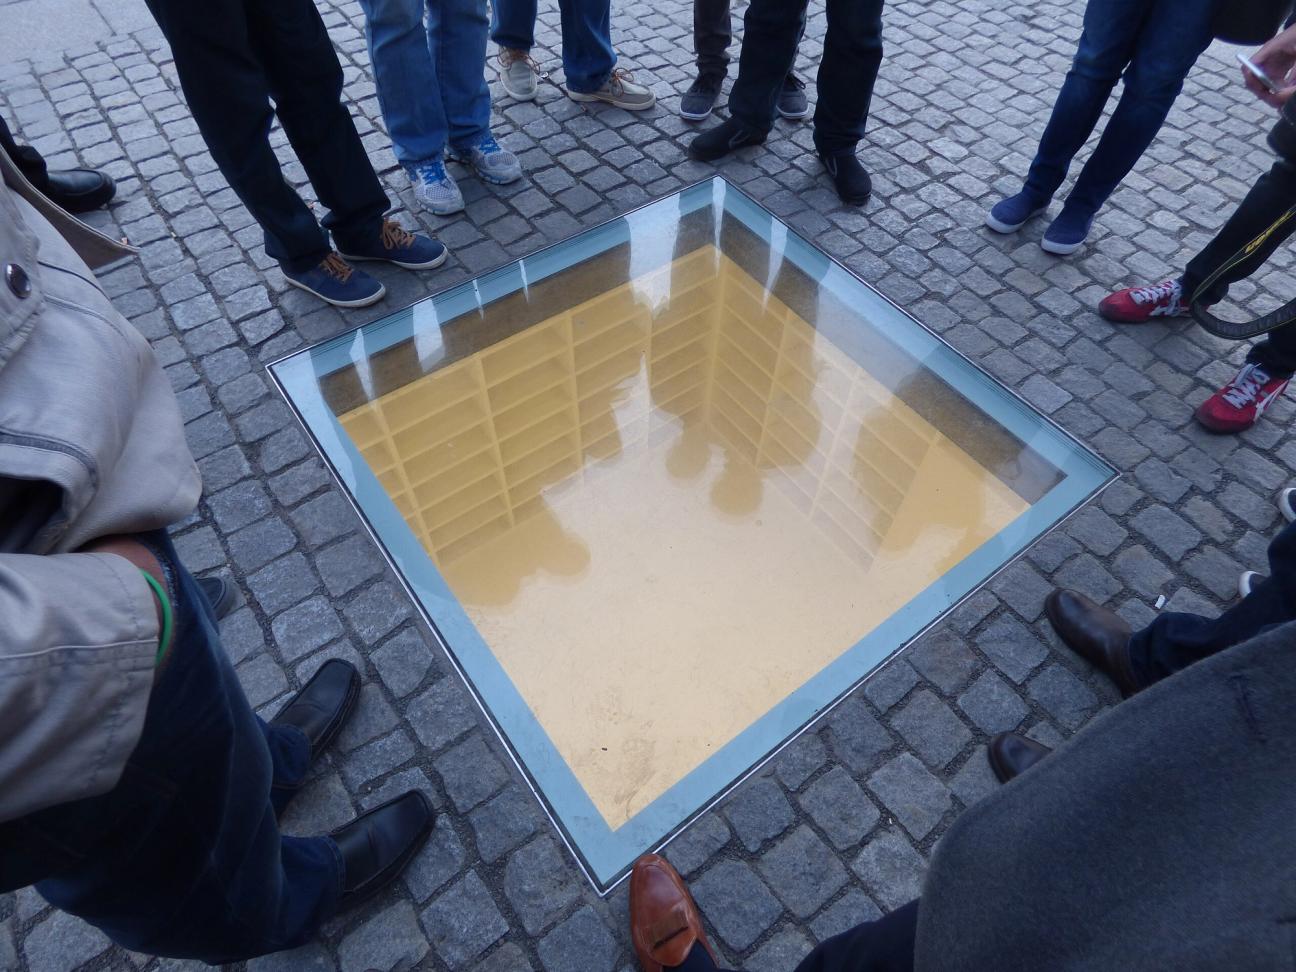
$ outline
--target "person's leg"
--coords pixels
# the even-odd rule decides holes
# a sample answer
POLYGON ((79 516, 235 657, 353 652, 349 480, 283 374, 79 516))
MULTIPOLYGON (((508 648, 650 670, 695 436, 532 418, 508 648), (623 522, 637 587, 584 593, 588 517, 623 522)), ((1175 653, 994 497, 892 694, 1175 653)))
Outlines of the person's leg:
POLYGON ((795 972, 912 972, 918 912, 920 901, 914 900, 875 921, 865 923, 824 941, 797 966, 795 972))
POLYGON ((249 6, 249 39, 264 68, 279 120, 322 205, 329 211, 322 224, 330 230, 339 249, 356 248, 377 239, 389 201, 376 175, 350 114, 341 100, 343 73, 327 30, 312 0, 261 0, 249 6))
POLYGON ((1154 0, 1089 0, 1084 17, 1084 26, 1075 58, 1060 90, 1026 179, 1023 191, 1037 202, 1045 202, 1052 197, 1063 182, 1072 159, 1091 134, 1114 86, 1134 54, 1140 29, 1154 0))
POLYGON ((729 97, 729 111, 732 118, 746 130, 765 134, 773 125, 779 92, 795 61, 798 39, 804 26, 807 0, 752 0, 744 17, 745 32, 739 60, 739 72, 729 97))
POLYGON ((616 66, 617 58, 612 46, 610 34, 610 0, 559 0, 562 30, 562 53, 566 86, 569 90, 584 93, 596 92, 607 82, 616 66))
POLYGON ((534 45, 534 31, 538 8, 538 0, 494 0, 491 4, 492 14, 490 38, 500 48, 529 52, 534 45))
POLYGON ((43 158, 39 152, 30 146, 19 146, 13 136, 4 119, 0 116, 0 146, 32 185, 42 193, 46 192, 48 187, 47 168, 43 158))
POLYGON ((721 77, 726 75, 729 61, 728 48, 732 34, 731 27, 730 0, 694 0, 693 14, 694 32, 694 47, 699 76, 721 77))
POLYGON ((483 73, 489 27, 485 0, 445 0, 428 6, 427 45, 435 71, 448 129, 448 142, 454 146, 470 145, 490 133, 490 91, 483 73))
MULTIPOLYGON (((439 157, 446 145, 448 126, 435 63, 436 49, 433 43, 433 23, 438 5, 426 5, 426 0, 360 0, 366 19, 366 33, 379 101, 397 160, 408 170, 439 157), (425 30, 424 15, 427 6, 429 21, 425 30)), ((484 30, 481 54, 478 64, 478 80, 486 85, 480 67, 484 60, 484 30)))
POLYGON ((1190 614, 1173 612, 1161 614, 1148 626, 1130 637, 1129 655, 1135 678, 1145 687, 1194 663, 1249 639, 1268 626, 1296 619, 1296 523, 1285 527, 1272 542, 1268 550, 1270 574, 1254 587, 1251 594, 1213 620, 1190 614))
POLYGON ((883 56, 882 35, 883 0, 827 0, 827 32, 817 78, 818 101, 814 116, 814 143, 821 154, 828 155, 854 151, 856 145, 864 136, 873 90, 883 56))
POLYGON ((304 734, 272 730, 272 748, 220 644, 212 610, 162 534, 149 538, 169 574, 175 596, 176 635, 153 692, 140 740, 120 784, 106 795, 45 810, 24 821, 33 834, 74 848, 79 860, 35 887, 53 905, 81 917, 124 947, 152 954, 217 962, 237 960, 304 943, 334 911, 342 888, 342 863, 338 848, 331 839, 281 837, 271 796, 272 785, 294 788, 304 777, 311 750, 304 734))
POLYGON ((1186 75, 1212 39, 1212 25, 1216 4, 1210 0, 1155 0, 1137 36, 1130 65, 1125 74, 1123 92, 1095 150, 1084 165, 1066 204, 1090 215, 1098 210, 1156 137, 1182 87, 1186 75))
POLYGON ((199 5, 183 0, 146 0, 170 45, 181 85, 194 118, 213 157, 225 178, 263 229, 268 254, 289 269, 299 271, 315 266, 330 250, 327 238, 307 206, 284 180, 280 165, 267 138, 274 117, 269 103, 270 87, 263 66, 253 48, 243 3, 238 0, 219 0, 199 5))

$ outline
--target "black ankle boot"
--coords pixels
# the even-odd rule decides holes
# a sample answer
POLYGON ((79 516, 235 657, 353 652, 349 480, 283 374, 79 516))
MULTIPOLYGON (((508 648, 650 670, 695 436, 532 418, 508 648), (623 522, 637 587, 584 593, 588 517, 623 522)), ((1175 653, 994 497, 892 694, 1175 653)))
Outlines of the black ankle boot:
POLYGON ((850 205, 862 205, 869 199, 872 189, 871 178, 851 149, 830 154, 821 151, 818 155, 833 180, 837 192, 842 201, 850 205))
POLYGON ((748 146, 762 144, 766 139, 768 132, 749 130, 733 118, 729 118, 721 124, 697 136, 688 146, 688 155, 695 160, 705 162, 717 161, 736 149, 748 146))

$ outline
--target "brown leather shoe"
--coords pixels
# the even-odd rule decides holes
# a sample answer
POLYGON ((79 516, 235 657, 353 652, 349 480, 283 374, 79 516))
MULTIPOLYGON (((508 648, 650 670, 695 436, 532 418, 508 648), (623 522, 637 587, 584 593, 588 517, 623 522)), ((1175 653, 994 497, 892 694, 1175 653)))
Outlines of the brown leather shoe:
POLYGON ((700 916, 684 881, 665 859, 655 854, 647 854, 637 860, 630 875, 629 904, 632 939, 637 956, 644 972, 662 972, 663 968, 682 965, 696 942, 700 942, 715 962, 715 956, 706 938, 700 916))
POLYGON ((995 775, 1001 783, 1006 783, 1022 773, 1051 753, 1051 748, 1015 733, 1005 732, 996 734, 990 741, 987 751, 988 760, 995 775))
POLYGON ((1142 689, 1134 676, 1129 656, 1130 626, 1114 612, 1099 606, 1081 594, 1067 590, 1056 590, 1049 595, 1045 603, 1047 617, 1060 638, 1074 651, 1113 680, 1125 699, 1142 689))

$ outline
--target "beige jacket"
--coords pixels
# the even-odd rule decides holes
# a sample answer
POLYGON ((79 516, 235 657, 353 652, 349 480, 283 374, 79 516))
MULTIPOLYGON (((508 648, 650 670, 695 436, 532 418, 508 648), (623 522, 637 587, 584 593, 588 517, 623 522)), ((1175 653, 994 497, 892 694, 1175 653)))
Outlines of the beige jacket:
POLYGON ((48 806, 103 793, 114 786, 138 740, 152 684, 158 630, 152 592, 137 569, 115 555, 71 552, 98 536, 162 528, 193 511, 201 482, 186 445, 178 407, 167 379, 143 337, 114 310, 78 251, 97 266, 130 252, 58 210, 29 186, 0 150, 0 469, 0 823, 48 806))

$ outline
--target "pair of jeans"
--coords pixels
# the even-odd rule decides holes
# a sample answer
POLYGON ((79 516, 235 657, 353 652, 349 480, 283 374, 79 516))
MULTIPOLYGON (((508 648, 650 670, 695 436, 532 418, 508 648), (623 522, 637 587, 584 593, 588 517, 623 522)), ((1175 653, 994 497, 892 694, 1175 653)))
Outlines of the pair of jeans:
POLYGON ((215 616, 192 577, 184 570, 164 532, 138 537, 154 550, 167 573, 173 597, 175 634, 150 698, 141 737, 118 784, 106 794, 49 808, 0 826, 0 888, 36 881, 36 890, 55 907, 81 917, 123 947, 144 953, 217 963, 236 961, 306 943, 335 912, 344 876, 340 851, 332 839, 284 837, 278 829, 277 813, 304 779, 310 759, 310 743, 297 728, 268 726, 254 714, 220 642, 215 616))
MULTIPOLYGON (((617 62, 610 35, 610 0, 559 0, 562 37, 562 58, 566 85, 570 90, 585 93, 597 91, 609 80, 617 62)), ((492 5, 491 38, 499 47, 529 52, 534 45, 534 32, 539 0, 495 0, 492 5)))
POLYGON ((23 175, 35 188, 43 193, 47 192, 49 185, 46 163, 39 152, 30 146, 19 146, 13 137, 6 123, 0 117, 0 146, 14 163, 23 175))
MULTIPOLYGON (((822 942, 797 966, 795 972, 912 972, 919 903, 916 899, 875 921, 865 923, 822 942)), ((715 972, 716 968, 702 947, 696 944, 683 965, 674 967, 675 972, 715 972)))
MULTIPOLYGON (((827 30, 817 78, 817 102, 814 118, 814 141, 817 149, 826 156, 852 150, 864 136, 873 90, 883 56, 881 15, 884 0, 827 0, 827 30)), ((808 0, 752 0, 745 15, 745 32, 737 76, 728 103, 731 116, 750 131, 767 132, 773 125, 779 93, 794 64, 799 39, 804 28, 808 0)))
POLYGON ((366 16, 368 45, 375 75, 378 96, 397 160, 409 170, 442 157, 447 143, 456 146, 473 144, 490 130, 490 95, 484 72, 488 26, 485 0, 360 0, 366 16))
MULTIPOLYGON (((1189 262, 1181 279, 1185 299, 1190 299, 1211 274, 1262 233, 1283 213, 1296 204, 1296 165, 1280 158, 1254 185, 1238 208, 1212 240, 1189 262)), ((1247 361, 1260 365, 1273 377, 1289 376, 1296 372, 1296 325, 1289 324, 1271 331, 1250 349, 1247 361)), ((1288 220, 1274 231, 1246 260, 1240 262, 1212 285, 1202 296, 1203 303, 1213 304, 1225 299, 1230 284, 1250 276, 1260 268, 1280 245, 1296 231, 1296 220, 1288 220)))
POLYGON ((1025 183, 1025 190, 1041 202, 1051 199, 1063 182, 1072 159, 1093 132, 1117 80, 1124 76, 1124 91, 1090 159, 1086 162, 1066 204, 1091 215, 1095 214, 1149 146, 1165 120, 1189 70, 1212 39, 1212 23, 1218 0, 1090 0, 1085 12, 1084 27, 1074 62, 1064 81, 1025 183))
POLYGON ((694 32, 694 48, 699 76, 724 76, 727 72, 729 61, 728 48, 732 35, 730 9, 730 0, 694 0, 693 14, 694 32))
POLYGON ((1253 587, 1250 594, 1213 620, 1191 614, 1174 612, 1160 614, 1149 626, 1132 635, 1129 652, 1135 678, 1143 686, 1147 686, 1188 666, 1250 639, 1271 627, 1296 620, 1296 523, 1285 527, 1271 543, 1268 551, 1269 575, 1253 587))
POLYGON ((312 0, 145 0, 170 45, 181 85, 196 123, 220 171, 264 231, 266 252, 292 273, 312 268, 330 252, 328 237, 308 207, 286 181, 268 138, 276 114, 327 215, 323 222, 341 249, 363 248, 377 237, 389 204, 348 111, 340 101, 343 74, 329 35, 312 0))

